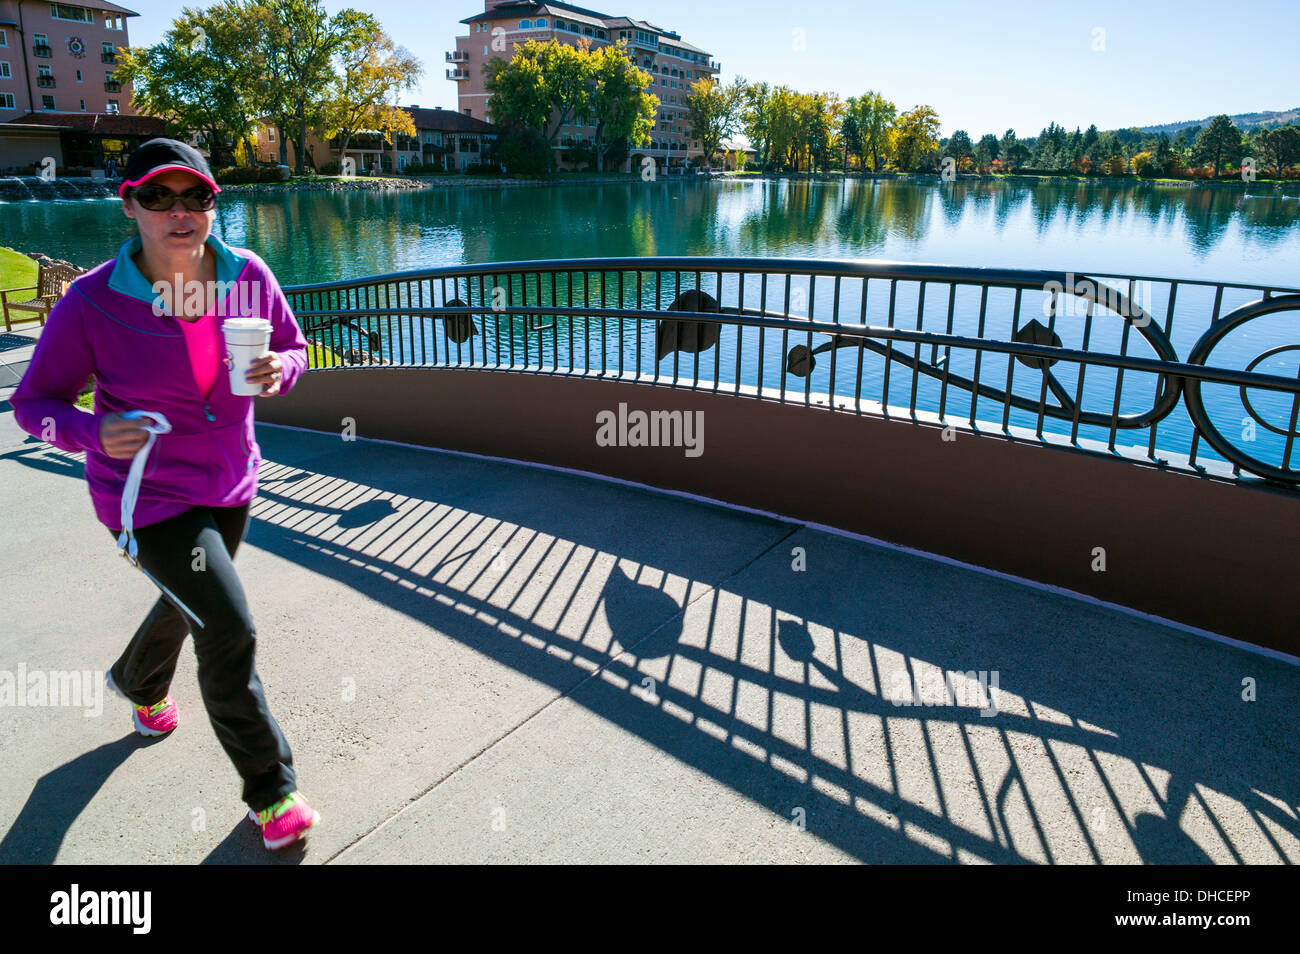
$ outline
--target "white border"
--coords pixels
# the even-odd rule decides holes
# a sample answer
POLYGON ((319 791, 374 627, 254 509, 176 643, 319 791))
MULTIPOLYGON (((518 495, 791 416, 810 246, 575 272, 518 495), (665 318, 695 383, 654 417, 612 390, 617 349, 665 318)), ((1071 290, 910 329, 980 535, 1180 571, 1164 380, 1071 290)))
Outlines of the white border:
MULTIPOLYGON (((1300 667, 1300 657, 1161 617, 1054 585, 1036 581, 846 530, 687 492, 642 483, 578 469, 518 459, 368 437, 355 436, 354 439, 424 451, 505 463, 591 478, 655 493, 669 495, 781 521, 950 565, 1114 611, 1300 667)), ((333 433, 258 420, 257 424, 321 436, 333 433)))

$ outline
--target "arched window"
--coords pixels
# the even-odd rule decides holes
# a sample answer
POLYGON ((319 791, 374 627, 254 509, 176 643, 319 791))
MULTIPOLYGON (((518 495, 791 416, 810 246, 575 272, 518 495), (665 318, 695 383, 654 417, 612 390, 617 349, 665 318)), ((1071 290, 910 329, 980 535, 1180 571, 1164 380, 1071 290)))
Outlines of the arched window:
POLYGON ((558 19, 555 22, 555 29, 560 30, 565 30, 565 21, 558 19))
POLYGON ((584 34, 588 36, 594 36, 592 27, 586 27, 584 30, 584 34))
POLYGON ((522 30, 526 30, 531 28, 531 21, 527 19, 519 21, 518 29, 522 30))
POLYGON ((546 28, 547 24, 547 20, 544 18, 539 18, 534 21, 534 28, 546 28))

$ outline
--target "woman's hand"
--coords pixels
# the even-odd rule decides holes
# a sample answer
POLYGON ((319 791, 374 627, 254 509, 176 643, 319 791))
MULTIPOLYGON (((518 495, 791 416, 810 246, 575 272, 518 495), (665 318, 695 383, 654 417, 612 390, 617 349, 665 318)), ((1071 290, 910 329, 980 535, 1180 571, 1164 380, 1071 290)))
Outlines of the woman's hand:
POLYGON ((147 427, 150 422, 138 419, 128 419, 121 413, 111 413, 101 418, 99 437, 102 448, 109 457, 120 459, 132 458, 148 439, 149 435, 147 427))
POLYGON ((279 354, 275 352, 270 352, 255 360, 251 365, 246 380, 250 383, 263 385, 263 389, 258 396, 272 396, 279 393, 282 374, 282 363, 279 354))

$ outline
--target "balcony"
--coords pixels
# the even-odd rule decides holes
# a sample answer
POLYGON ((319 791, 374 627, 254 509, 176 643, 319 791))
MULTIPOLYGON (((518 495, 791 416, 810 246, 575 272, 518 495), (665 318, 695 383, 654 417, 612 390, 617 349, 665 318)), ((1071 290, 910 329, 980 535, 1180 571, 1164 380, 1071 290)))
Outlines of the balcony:
POLYGON ((719 61, 714 61, 710 60, 708 64, 709 69, 716 72, 721 70, 721 65, 719 61))
POLYGON ((446 70, 446 77, 448 80, 461 81, 466 81, 470 79, 470 74, 468 69, 460 67, 446 70))
POLYGON ((467 63, 469 60, 469 52, 457 50, 446 52, 445 57, 446 62, 451 63, 467 63))
POLYGON ((56 84, 55 78, 52 76, 38 76, 38 87, 43 88, 54 88, 56 84))
POLYGON ((33 52, 35 56, 49 58, 52 54, 52 48, 46 44, 33 44, 33 52))
POLYGON ((104 82, 104 88, 106 92, 112 92, 116 93, 121 91, 121 82, 114 80, 104 82))
POLYGON ((105 64, 115 64, 118 62, 116 52, 101 51, 101 62, 105 64))

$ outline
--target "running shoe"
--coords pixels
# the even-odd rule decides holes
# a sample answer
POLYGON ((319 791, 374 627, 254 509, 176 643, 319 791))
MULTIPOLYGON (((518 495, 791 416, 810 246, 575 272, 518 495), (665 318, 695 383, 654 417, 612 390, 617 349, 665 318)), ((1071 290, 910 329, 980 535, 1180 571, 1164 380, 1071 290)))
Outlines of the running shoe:
MULTIPOLYGON (((133 724, 136 732, 144 736, 159 736, 174 730, 178 724, 178 710, 172 696, 168 693, 161 702, 150 705, 137 705, 133 703, 133 724)), ((114 682, 110 670, 106 674, 106 684, 111 691, 125 699, 127 698, 114 682)))
POLYGON ((260 824, 265 848, 274 851, 280 849, 304 837, 320 820, 320 814, 310 806, 300 792, 295 791, 261 812, 248 811, 250 820, 260 824))

